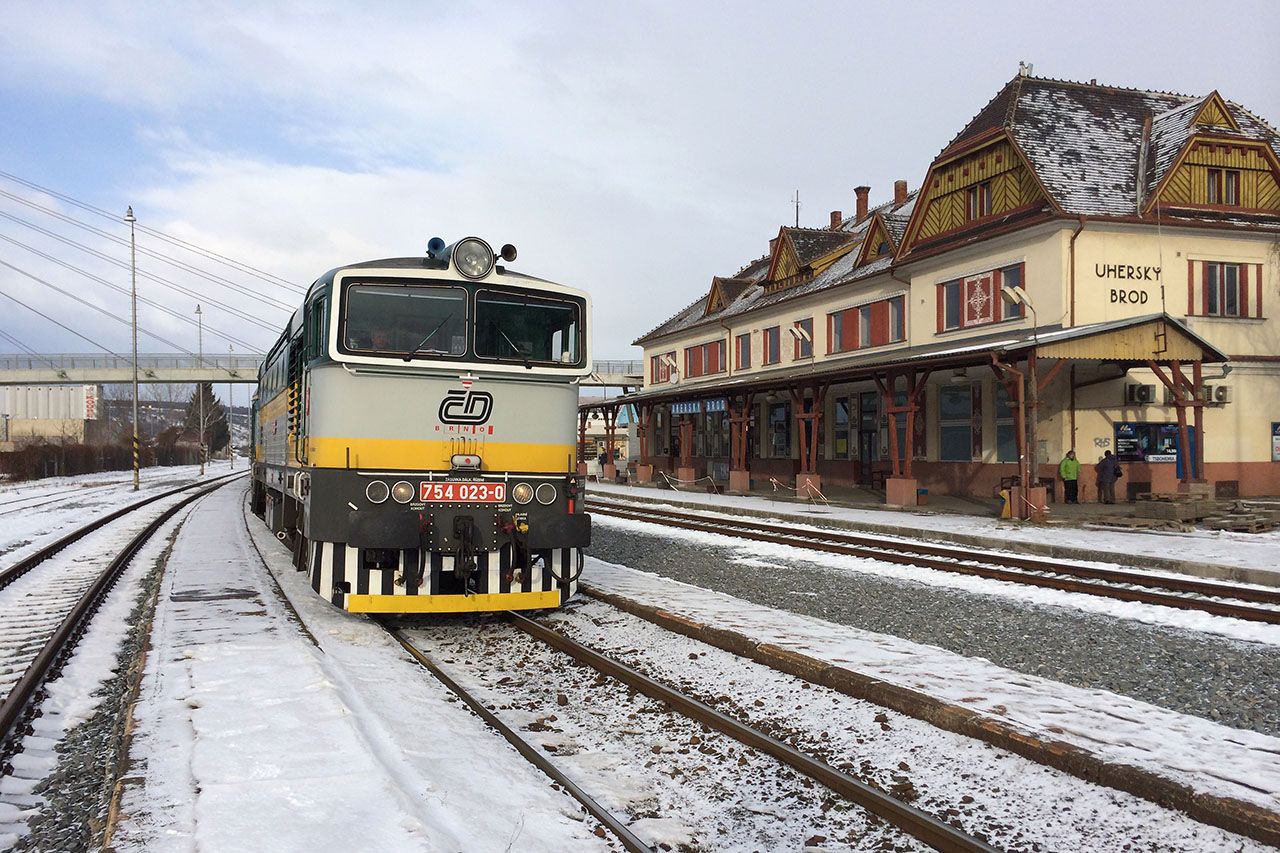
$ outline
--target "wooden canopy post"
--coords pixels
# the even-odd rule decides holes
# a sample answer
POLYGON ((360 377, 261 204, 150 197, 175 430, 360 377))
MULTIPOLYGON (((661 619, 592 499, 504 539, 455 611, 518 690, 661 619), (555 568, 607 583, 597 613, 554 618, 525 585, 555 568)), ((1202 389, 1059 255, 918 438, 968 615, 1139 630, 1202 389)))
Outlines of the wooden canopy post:
POLYGON ((817 471, 819 435, 828 384, 824 383, 820 385, 815 383, 812 388, 812 408, 806 408, 807 388, 803 385, 790 389, 793 409, 799 435, 799 450, 800 470, 797 475, 796 492, 798 497, 807 498, 821 495, 821 478, 817 471))
POLYGON ((615 481, 617 477, 617 468, 615 460, 616 427, 618 411, 618 405, 611 405, 602 408, 605 423, 606 447, 606 461, 602 471, 602 476, 608 481, 615 481))
MULTIPOLYGON (((1194 408, 1194 424, 1196 437, 1194 458, 1195 464, 1195 481, 1207 483, 1204 465, 1204 450, 1206 441, 1203 426, 1204 407, 1201 405, 1194 408)), ((1206 403, 1210 402, 1204 397, 1203 370, 1202 362, 1197 361, 1192 364, 1193 374, 1193 394, 1195 398, 1206 403)))
POLYGON ((676 473, 677 479, 690 483, 696 479, 696 470, 693 466, 692 460, 693 442, 695 424, 693 415, 682 414, 679 426, 680 432, 680 449, 679 466, 676 473))
MULTIPOLYGON (((1178 421, 1179 439, 1179 455, 1182 471, 1178 486, 1179 492, 1209 494, 1207 481, 1202 480, 1203 436, 1199 434, 1203 416, 1200 410, 1205 403, 1196 392, 1199 382, 1194 384, 1184 375, 1180 360, 1168 360, 1169 375, 1165 373, 1160 364, 1153 360, 1148 360, 1147 365, 1172 393, 1178 421), (1191 452, 1186 412, 1187 407, 1194 408, 1197 432, 1195 453, 1191 452)), ((1198 374, 1200 363, 1196 361, 1193 376, 1198 374)))
POLYGON ((993 352, 991 356, 993 368, 1014 402, 1015 442, 1018 458, 1018 485, 1011 490, 1010 498, 1016 518, 1043 521, 1045 517, 1047 496, 1047 489, 1032 481, 1033 464, 1029 454, 1027 427, 1027 376, 1022 372, 1000 361, 998 354, 993 352))
POLYGON ((919 498, 918 481, 910 476, 910 470, 913 441, 914 421, 913 416, 921 384, 916 383, 914 370, 906 374, 908 399, 905 405, 897 405, 895 398, 898 374, 887 372, 883 380, 878 376, 873 377, 884 402, 884 410, 888 416, 888 436, 891 467, 891 475, 885 482, 886 495, 885 504, 893 506, 917 506, 919 498), (905 443, 908 455, 904 464, 900 462, 900 449, 897 437, 898 414, 906 415, 906 430, 905 443))
POLYGON ((729 492, 747 493, 750 489, 750 474, 748 460, 751 451, 748 444, 749 428, 754 395, 749 393, 741 397, 734 398, 728 402, 730 430, 730 451, 731 465, 729 475, 729 492))
POLYGON ((651 458, 652 424, 655 405, 651 403, 640 403, 635 408, 639 410, 636 422, 639 447, 639 463, 637 467, 637 482, 648 483, 653 479, 653 466, 651 458))
MULTIPOLYGON (((915 453, 915 419, 919 411, 919 402, 924 390, 931 371, 926 369, 918 376, 913 368, 908 375, 908 388, 909 392, 907 402, 905 438, 906 445, 904 455, 902 471, 905 478, 912 479, 912 463, 915 453)), ((896 423, 894 433, 896 438, 896 423)))
POLYGON ((879 374, 872 377, 882 396, 883 407, 888 417, 888 431, 889 453, 891 465, 890 478, 897 478, 901 476, 897 441, 896 418, 896 407, 894 399, 894 387, 896 383, 896 375, 888 373, 882 378, 879 374))
POLYGON ((583 409, 579 411, 579 423, 577 449, 577 473, 581 476, 587 475, 587 465, 585 457, 585 443, 588 419, 589 415, 588 410, 583 409))

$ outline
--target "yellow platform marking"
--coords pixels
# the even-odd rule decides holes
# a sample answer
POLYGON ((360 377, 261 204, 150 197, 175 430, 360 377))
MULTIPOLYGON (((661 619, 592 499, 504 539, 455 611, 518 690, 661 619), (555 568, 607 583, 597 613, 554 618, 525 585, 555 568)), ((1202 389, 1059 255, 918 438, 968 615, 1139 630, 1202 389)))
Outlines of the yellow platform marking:
POLYGON ((554 608, 560 606, 561 596, 559 591, 461 595, 394 595, 350 594, 346 596, 346 609, 351 612, 372 613, 446 613, 554 608))

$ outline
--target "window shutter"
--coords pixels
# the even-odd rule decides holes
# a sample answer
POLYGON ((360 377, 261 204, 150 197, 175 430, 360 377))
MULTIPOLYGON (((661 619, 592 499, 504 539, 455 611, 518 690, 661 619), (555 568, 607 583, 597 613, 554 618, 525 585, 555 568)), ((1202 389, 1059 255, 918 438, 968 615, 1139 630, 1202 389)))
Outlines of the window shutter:
POLYGON ((1188 303, 1187 314, 1190 316, 1195 314, 1195 279, 1194 272, 1196 262, 1188 260, 1188 303))
POLYGON ((1262 281, 1262 264, 1255 264, 1255 286, 1256 290, 1255 309, 1255 316, 1259 318, 1263 317, 1262 310, 1262 298, 1263 294, 1262 281))
POLYGON ((1240 317, 1247 317, 1251 316, 1249 309, 1249 290, 1248 286, 1249 280, 1249 265, 1245 264, 1239 265, 1238 284, 1238 308, 1240 317))
POLYGON ((944 330, 945 310, 945 284, 940 283, 935 286, 936 292, 935 300, 936 302, 936 329, 939 333, 944 330))
POLYGON ((887 300, 882 300, 872 304, 872 323, 871 346, 880 346, 889 342, 889 310, 887 300))

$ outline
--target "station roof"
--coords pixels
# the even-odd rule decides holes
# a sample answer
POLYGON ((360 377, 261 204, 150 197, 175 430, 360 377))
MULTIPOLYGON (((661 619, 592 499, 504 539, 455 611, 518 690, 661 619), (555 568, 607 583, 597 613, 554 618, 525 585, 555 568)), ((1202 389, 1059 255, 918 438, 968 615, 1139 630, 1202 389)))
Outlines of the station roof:
POLYGON ((719 383, 663 385, 615 398, 614 402, 658 402, 714 398, 822 382, 858 381, 893 370, 912 368, 949 369, 990 365, 993 352, 1013 357, 1035 349, 1038 358, 1067 359, 1094 362, 1110 362, 1130 367, 1143 366, 1149 361, 1164 362, 1173 361, 1211 363, 1226 362, 1229 357, 1177 319, 1159 313, 1071 327, 1049 326, 1036 329, 1019 327, 966 338, 892 350, 855 353, 844 359, 831 358, 817 363, 790 364, 773 370, 725 377, 719 383))

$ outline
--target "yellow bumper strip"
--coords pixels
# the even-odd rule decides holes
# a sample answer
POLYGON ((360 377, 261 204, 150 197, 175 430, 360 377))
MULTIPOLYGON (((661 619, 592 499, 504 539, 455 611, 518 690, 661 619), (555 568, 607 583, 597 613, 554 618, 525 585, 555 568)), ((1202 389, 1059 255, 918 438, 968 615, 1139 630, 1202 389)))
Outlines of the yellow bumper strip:
POLYGON ((346 609, 350 612, 373 613, 440 613, 490 611, 554 608, 560 605, 560 591, 539 592, 530 592, 464 595, 394 595, 348 594, 346 598, 346 609))

